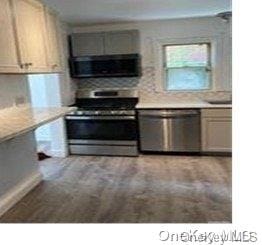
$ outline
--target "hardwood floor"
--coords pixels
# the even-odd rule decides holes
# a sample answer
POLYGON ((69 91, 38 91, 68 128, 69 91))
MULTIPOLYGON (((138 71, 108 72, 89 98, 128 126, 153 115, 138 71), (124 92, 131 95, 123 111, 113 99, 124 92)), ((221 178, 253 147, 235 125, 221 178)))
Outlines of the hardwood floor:
POLYGON ((72 156, 65 159, 49 159, 41 162, 41 169, 44 175, 44 181, 32 191, 10 210, 0 218, 0 223, 188 223, 231 222, 231 157, 195 157, 173 156, 160 156, 144 155, 137 158, 119 157, 72 156))

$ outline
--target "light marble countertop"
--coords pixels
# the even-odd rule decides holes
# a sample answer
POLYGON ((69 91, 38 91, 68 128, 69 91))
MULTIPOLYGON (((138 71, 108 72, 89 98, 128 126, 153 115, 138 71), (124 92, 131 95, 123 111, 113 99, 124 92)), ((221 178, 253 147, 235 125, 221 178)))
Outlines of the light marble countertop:
POLYGON ((171 102, 150 102, 152 103, 146 102, 139 102, 136 107, 136 109, 174 109, 193 108, 232 108, 232 104, 211 104, 207 102, 203 101, 188 102, 184 102, 175 101, 171 102))
POLYGON ((38 128, 38 127, 62 117, 68 113, 73 111, 77 108, 69 107, 56 107, 38 108, 34 108, 27 106, 23 106, 21 107, 13 107, 5 109, 0 110, 0 143, 18 136, 38 128))

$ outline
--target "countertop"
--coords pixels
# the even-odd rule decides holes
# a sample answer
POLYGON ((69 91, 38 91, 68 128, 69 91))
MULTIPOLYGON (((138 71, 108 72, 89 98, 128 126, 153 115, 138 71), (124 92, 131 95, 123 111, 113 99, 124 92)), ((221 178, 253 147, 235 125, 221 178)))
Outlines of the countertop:
POLYGON ((56 107, 38 108, 34 108, 27 106, 21 107, 14 107, 0 110, 0 143, 5 141, 16 137, 20 135, 38 128, 38 127, 62 117, 68 113, 73 111, 77 108, 69 107, 56 107))
POLYGON ((201 108, 199 109, 206 108, 232 108, 232 104, 211 104, 207 102, 203 101, 189 102, 180 102, 176 101, 174 102, 150 102, 152 103, 144 102, 140 102, 137 104, 136 109, 174 109, 193 108, 201 108))

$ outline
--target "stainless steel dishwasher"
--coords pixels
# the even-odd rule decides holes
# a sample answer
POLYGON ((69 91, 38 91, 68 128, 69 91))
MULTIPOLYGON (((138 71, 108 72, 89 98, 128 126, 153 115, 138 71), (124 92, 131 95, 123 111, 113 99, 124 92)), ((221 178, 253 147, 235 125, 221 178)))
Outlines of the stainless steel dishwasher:
POLYGON ((139 110, 138 112, 140 135, 140 150, 143 151, 166 152, 200 152, 200 111, 196 109, 185 109, 181 110, 169 109, 161 109, 159 110, 139 110))

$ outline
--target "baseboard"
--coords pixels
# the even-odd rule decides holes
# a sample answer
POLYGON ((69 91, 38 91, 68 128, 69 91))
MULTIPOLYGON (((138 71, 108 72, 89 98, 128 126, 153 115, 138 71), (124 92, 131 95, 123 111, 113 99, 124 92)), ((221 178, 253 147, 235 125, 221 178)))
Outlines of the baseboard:
POLYGON ((51 150, 47 152, 47 154, 53 157, 64 158, 66 158, 68 156, 68 152, 57 150, 51 150))
POLYGON ((201 155, 204 156, 215 156, 228 157, 232 157, 232 152, 202 152, 201 155))
POLYGON ((1 216, 19 201, 29 192, 42 181, 42 175, 40 172, 36 172, 29 176, 29 177, 18 184, 5 194, 4 195, 0 197, 0 216, 1 216))

